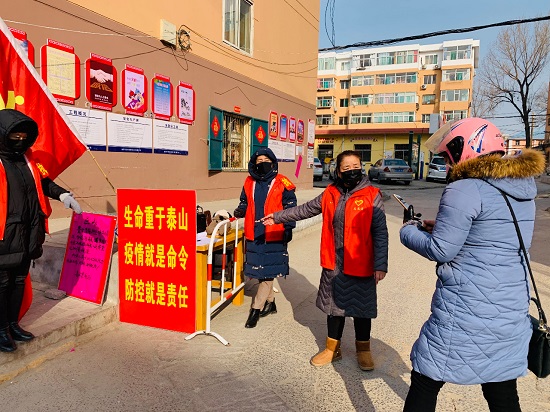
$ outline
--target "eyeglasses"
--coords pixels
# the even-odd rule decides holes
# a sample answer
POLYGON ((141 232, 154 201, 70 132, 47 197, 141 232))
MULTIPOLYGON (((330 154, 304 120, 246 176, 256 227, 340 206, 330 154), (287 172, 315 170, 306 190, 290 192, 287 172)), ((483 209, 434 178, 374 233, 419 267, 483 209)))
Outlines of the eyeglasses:
POLYGON ((24 140, 27 138, 27 134, 25 133, 10 133, 8 136, 9 139, 14 140, 24 140))

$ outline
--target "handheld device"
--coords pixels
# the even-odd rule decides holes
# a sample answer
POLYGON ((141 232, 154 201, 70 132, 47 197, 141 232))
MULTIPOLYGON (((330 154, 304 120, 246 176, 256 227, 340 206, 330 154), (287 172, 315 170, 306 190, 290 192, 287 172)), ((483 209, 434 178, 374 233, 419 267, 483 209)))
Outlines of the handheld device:
POLYGON ((404 221, 406 220, 413 219, 419 221, 421 220, 422 214, 420 213, 415 213, 414 211, 414 207, 406 202, 400 195, 394 194, 393 193, 393 198, 402 206, 407 213, 409 219, 404 219, 404 221))

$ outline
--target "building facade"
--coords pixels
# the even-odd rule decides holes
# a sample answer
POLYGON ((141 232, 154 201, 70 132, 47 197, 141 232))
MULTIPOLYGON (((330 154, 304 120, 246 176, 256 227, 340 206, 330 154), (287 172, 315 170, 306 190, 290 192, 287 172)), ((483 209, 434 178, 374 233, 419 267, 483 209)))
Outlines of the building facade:
POLYGON ((379 159, 392 157, 404 159, 420 174, 425 174, 422 160, 428 161, 429 155, 422 144, 430 135, 430 120, 432 132, 443 122, 469 116, 472 97, 472 85, 479 54, 479 41, 468 39, 425 45, 407 45, 364 49, 345 52, 324 52, 319 54, 318 68, 316 114, 316 154, 323 161, 336 157, 340 152, 350 149, 360 151, 364 163, 374 163, 379 159), (411 146, 413 154, 409 160, 411 146))
MULTIPOLYGON (((247 163, 255 147, 268 145, 267 122, 271 111, 305 121, 315 118, 316 68, 318 50, 319 0, 303 0, 296 4, 247 0, 182 1, 159 0, 153 3, 145 0, 125 1, 89 0, 50 0, 42 1, 22 0, 3 4, 0 15, 7 25, 25 35, 37 69, 57 73, 53 67, 46 67, 55 59, 72 59, 72 54, 77 55, 76 74, 69 73, 72 83, 81 85, 73 93, 73 103, 60 102, 67 109, 85 115, 95 106, 88 96, 91 80, 88 60, 102 56, 118 75, 118 83, 111 92, 119 97, 107 111, 107 121, 98 125, 106 137, 106 149, 85 154, 59 177, 61 184, 71 190, 88 211, 102 213, 116 212, 116 188, 195 189, 198 202, 238 198, 247 174, 247 163), (158 120, 153 110, 152 78, 170 79, 173 93, 168 100, 174 111, 167 119, 168 127, 181 127, 178 111, 188 104, 177 96, 177 86, 192 87, 194 94, 194 117, 186 126, 188 144, 180 154, 157 153, 154 134, 152 151, 114 151, 110 114, 124 115, 136 123, 158 120), (123 70, 138 70, 148 88, 145 98, 148 108, 143 114, 130 113, 123 104, 128 92, 129 82, 124 85, 123 70), (43 46, 56 46, 47 63, 43 58, 43 46)), ((280 164, 280 172, 290 177, 299 189, 312 188, 313 174, 307 162, 299 162, 298 149, 286 152, 297 153, 280 164)), ((69 212, 55 204, 54 216, 68 216, 69 212)), ((118 140, 135 140, 135 136, 122 136, 118 140)), ((105 78, 95 85, 105 88, 105 78)), ((307 145, 305 141, 302 154, 306 155, 307 145)))

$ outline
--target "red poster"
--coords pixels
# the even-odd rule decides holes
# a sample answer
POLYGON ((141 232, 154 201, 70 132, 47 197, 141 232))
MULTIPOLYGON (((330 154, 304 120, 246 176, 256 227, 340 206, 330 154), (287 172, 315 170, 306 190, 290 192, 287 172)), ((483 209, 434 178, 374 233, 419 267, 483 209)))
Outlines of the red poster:
POLYGON ((281 114, 279 117, 279 137, 281 141, 286 141, 288 136, 289 128, 289 123, 288 118, 285 114, 281 114))
POLYGON ((116 91, 117 77, 117 72, 110 59, 92 53, 90 58, 86 62, 86 96, 90 103, 92 108, 109 111, 117 104, 117 95, 116 91))
POLYGON ((298 145, 302 145, 304 140, 304 121, 300 119, 299 118, 297 125, 297 143, 298 145))
POLYGON ((122 91, 122 103, 125 109, 126 114, 130 114, 134 115, 143 116, 147 108, 147 79, 144 73, 143 69, 130 65, 126 65, 121 75, 122 91))
POLYGON ((118 223, 120 321, 171 330, 190 333, 195 331, 196 314, 196 191, 186 190, 166 190, 121 189, 117 190, 118 223))
POLYGON ((27 38, 26 32, 10 27, 9 29, 23 50, 27 55, 33 67, 35 63, 34 54, 34 48, 31 42, 27 38))
POLYGON ((278 135, 278 116, 277 112, 271 111, 269 117, 269 137, 272 139, 277 139, 278 135))
POLYGON ((76 99, 80 98, 80 60, 74 51, 74 47, 54 40, 48 39, 46 45, 42 46, 41 51, 41 74, 42 78, 55 98, 61 103, 70 104, 74 105, 76 99))
POLYGON ((160 74, 156 74, 152 80, 152 111, 154 114, 156 119, 169 121, 173 113, 173 88, 169 77, 160 74))
POLYGON ((86 147, 80 140, 78 133, 27 58, 23 53, 21 48, 15 46, 17 41, 0 17, 0 80, 0 110, 6 108, 19 110, 27 115, 37 122, 40 132, 38 139, 32 148, 32 156, 44 173, 54 179, 85 152, 86 147))
POLYGON ((195 92, 191 84, 185 83, 180 81, 180 82, 177 88, 178 113, 177 115, 181 123, 185 124, 192 125, 195 119, 196 110, 195 101, 195 92))
POLYGON ((73 213, 67 243, 63 265, 61 272, 58 289, 65 291, 67 295, 97 304, 102 304, 111 260, 116 217, 84 212, 80 214, 73 213))

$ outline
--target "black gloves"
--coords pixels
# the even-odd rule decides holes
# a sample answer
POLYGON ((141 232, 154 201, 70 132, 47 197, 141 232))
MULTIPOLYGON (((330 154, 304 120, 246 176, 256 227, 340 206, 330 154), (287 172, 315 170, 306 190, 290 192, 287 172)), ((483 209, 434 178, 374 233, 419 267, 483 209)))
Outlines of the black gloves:
POLYGON ((237 208, 236 208, 233 213, 234 217, 239 218, 244 218, 245 216, 245 211, 241 209, 237 208))

